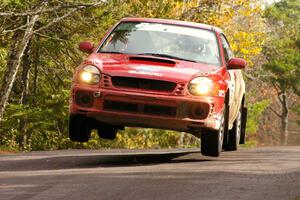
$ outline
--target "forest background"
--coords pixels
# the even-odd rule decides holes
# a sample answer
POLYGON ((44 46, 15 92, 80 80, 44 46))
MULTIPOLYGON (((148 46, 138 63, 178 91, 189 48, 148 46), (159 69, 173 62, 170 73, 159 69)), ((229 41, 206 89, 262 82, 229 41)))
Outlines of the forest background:
POLYGON ((146 17, 172 19, 205 23, 217 26, 223 29, 229 39, 236 56, 246 59, 248 64, 244 74, 247 85, 247 104, 249 111, 246 140, 245 146, 288 145, 300 145, 300 139, 300 27, 300 0, 284 0, 271 3, 260 0, 106 0, 98 1, 86 0, 0 0, 0 151, 47 150, 75 148, 162 148, 191 147, 198 146, 199 140, 187 134, 164 130, 127 128, 119 133, 115 141, 99 140, 97 134, 93 133, 90 141, 84 144, 71 142, 68 138, 68 108, 72 74, 76 66, 83 60, 86 55, 78 50, 78 42, 83 41, 91 41, 96 45, 111 26, 124 17, 146 17))

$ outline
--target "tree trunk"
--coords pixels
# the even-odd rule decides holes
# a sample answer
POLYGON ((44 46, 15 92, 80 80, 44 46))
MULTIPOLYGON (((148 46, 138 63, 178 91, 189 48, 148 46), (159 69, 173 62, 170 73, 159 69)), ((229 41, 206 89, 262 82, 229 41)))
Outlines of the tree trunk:
POLYGON ((22 38, 20 42, 17 42, 17 47, 15 52, 11 51, 12 55, 10 55, 9 59, 11 59, 7 61, 7 67, 3 77, 0 93, 0 125, 3 118, 3 116, 11 91, 13 85, 15 81, 18 70, 20 66, 21 60, 28 43, 31 38, 33 34, 33 29, 36 22, 38 18, 38 15, 33 15, 35 16, 31 17, 27 24, 27 27, 22 38))
POLYGON ((28 103, 29 93, 29 71, 31 66, 30 55, 30 40, 28 44, 24 53, 24 56, 22 64, 22 92, 20 100, 21 105, 22 104, 26 104, 28 103))
POLYGON ((181 132, 180 135, 180 137, 177 144, 181 149, 184 145, 184 142, 185 132, 181 132))
POLYGON ((288 131, 288 120, 289 114, 288 105, 288 101, 286 92, 284 91, 281 96, 282 111, 281 116, 281 145, 287 145, 288 141, 289 132, 288 131))
MULTIPOLYGON (((34 68, 33 83, 33 92, 32 92, 34 96, 37 94, 37 90, 38 76, 38 65, 36 64, 34 64, 34 68)), ((37 57, 36 55, 35 59, 39 59, 39 56, 37 52, 37 57)), ((33 102, 35 102, 34 100, 33 102)))
POLYGON ((183 0, 183 4, 181 14, 185 13, 186 5, 187 0, 183 0))
MULTIPOLYGON (((24 56, 22 60, 22 75, 21 79, 22 83, 22 92, 20 100, 20 104, 24 105, 28 105, 29 93, 29 71, 31 66, 30 55, 30 40, 24 52, 24 56)), ((20 120, 19 127, 19 135, 17 139, 18 144, 20 149, 23 150, 26 145, 27 135, 26 127, 28 119, 27 116, 23 116, 20 120)))

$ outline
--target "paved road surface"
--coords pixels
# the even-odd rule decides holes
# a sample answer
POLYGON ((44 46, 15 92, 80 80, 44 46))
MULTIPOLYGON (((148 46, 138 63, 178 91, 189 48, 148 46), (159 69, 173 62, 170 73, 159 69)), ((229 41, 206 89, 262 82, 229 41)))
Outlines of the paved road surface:
POLYGON ((190 200, 208 199, 253 200, 258 199, 277 200, 300 200, 300 147, 269 147, 267 148, 241 149, 236 152, 223 152, 220 158, 203 157, 200 153, 196 153, 197 149, 159 150, 132 151, 126 150, 93 151, 83 150, 54 151, 50 152, 38 152, 4 155, 0 155, 0 200, 61 200, 65 199, 78 200, 91 200, 95 199, 114 200, 175 200, 179 199, 190 200))

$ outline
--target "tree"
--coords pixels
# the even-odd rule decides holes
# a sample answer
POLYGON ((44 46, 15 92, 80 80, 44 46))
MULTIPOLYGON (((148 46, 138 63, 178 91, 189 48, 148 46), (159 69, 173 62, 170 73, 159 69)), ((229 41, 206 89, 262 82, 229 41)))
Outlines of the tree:
POLYGON ((264 47, 263 52, 268 62, 262 66, 270 74, 264 79, 272 84, 276 91, 278 100, 281 108, 281 112, 279 112, 275 109, 271 108, 274 113, 280 118, 281 124, 281 145, 287 145, 289 133, 288 131, 289 113, 289 95, 295 93, 299 95, 299 88, 300 82, 299 78, 300 68, 300 48, 299 44, 300 38, 299 36, 300 32, 300 0, 285 0, 274 4, 268 8, 266 10, 265 16, 267 20, 270 36, 264 47))
MULTIPOLYGON (((6 106, 14 83, 16 78, 17 73, 21 64, 24 53, 29 41, 30 41, 34 34, 37 34, 41 31, 64 19, 80 9, 98 6, 102 1, 89 4, 64 4, 56 6, 47 3, 47 1, 41 2, 37 1, 32 3, 33 10, 26 10, 18 13, 16 12, 4 12, 0 13, 0 16, 8 17, 9 18, 13 18, 17 21, 25 21, 25 23, 13 28, 9 30, 2 30, 2 34, 14 32, 14 36, 13 38, 14 42, 11 47, 7 62, 6 70, 4 74, 1 86, 0 95, 1 96, 0 103, 0 123, 1 123, 6 106), (62 15, 51 18, 49 22, 43 26, 38 28, 39 29, 34 29, 36 23, 39 19, 42 14, 58 11, 64 9, 68 9, 68 11, 62 15), (25 20, 17 20, 18 17, 25 18, 25 20), (25 29, 24 34, 22 30, 22 29, 25 29)), ((10 4, 14 4, 13 0, 10 4)), ((30 6, 25 6, 26 9, 30 6)))
MULTIPOLYGON (((10 79, 12 86, 6 102, 5 114, 2 120, 0 128, 0 145, 9 145, 15 148, 32 150, 55 149, 78 147, 83 148, 116 147, 126 147, 130 148, 159 146, 166 147, 170 146, 174 147, 180 139, 176 132, 138 129, 138 130, 127 129, 118 136, 117 141, 111 142, 100 140, 93 133, 91 142, 84 145, 70 142, 67 132, 68 116, 68 105, 72 75, 74 69, 82 60, 84 56, 78 49, 78 42, 88 40, 97 44, 108 29, 120 19, 124 17, 152 17, 184 20, 211 24, 219 26, 225 30, 237 55, 253 62, 260 51, 263 38, 261 34, 261 24, 253 23, 261 20, 259 7, 251 5, 248 0, 186 0, 182 1, 174 0, 111 0, 107 1, 85 0, 71 0, 65 1, 57 0, 49 1, 31 0, 6 0, 0 2, 0 76, 2 80, 1 85, 5 84, 4 78, 8 76, 5 71, 8 67, 8 62, 19 48, 20 43, 28 26, 28 20, 38 14, 38 18, 34 24, 31 36, 24 50, 14 79, 10 79)), ((186 136, 183 141, 190 140, 186 136)), ((258 107, 254 103, 254 110, 258 107)))
MULTIPOLYGON (((71 17, 76 17, 79 15, 85 15, 84 11, 108 5, 102 1, 96 1, 85 3, 76 2, 46 1, 5 1, 0 3, 1 11, 8 11, 6 12, 0 12, 0 48, 0 56, 7 62, 0 62, 0 78, 2 78, 0 94, 0 118, 1 128, 5 130, 6 123, 3 124, 3 114, 9 102, 15 112, 6 117, 6 121, 9 120, 9 125, 18 123, 17 141, 21 149, 24 147, 24 137, 29 136, 33 133, 28 131, 32 126, 32 122, 39 120, 44 121, 44 119, 39 119, 36 115, 34 121, 31 117, 27 124, 27 116, 32 117, 30 113, 39 114, 35 108, 38 104, 38 98, 34 97, 37 93, 37 88, 38 76, 40 72, 40 66, 44 60, 40 60, 38 55, 45 50, 43 57, 46 53, 49 62, 49 54, 61 54, 62 48, 58 49, 58 43, 67 43, 67 38, 61 39, 58 37, 64 37, 65 31, 58 35, 53 27, 65 27, 69 23, 67 19, 71 17), (53 49, 47 49, 47 45, 52 43, 56 42, 53 49), (32 90, 30 90, 30 78, 33 78, 32 90), (32 74, 31 67, 35 68, 32 74), (34 93, 30 99, 30 93, 34 93), (67 23, 63 24, 64 20, 67 23)), ((1 142, 6 134, 15 129, 11 128, 0 132, 1 142)), ((66 87, 63 77, 57 73, 54 77, 60 80, 60 84, 66 87)), ((67 70, 63 63, 64 70, 69 72, 67 80, 71 78, 72 68, 67 70)), ((62 93, 62 100, 68 99, 68 93, 62 93)), ((56 59, 57 55, 51 55, 56 63, 61 64, 56 59)), ((67 101, 62 104, 64 109, 67 101)), ((41 70, 49 70, 49 68, 45 68, 41 70)), ((61 48, 66 45, 61 44, 61 48)), ((47 75, 51 77, 50 72, 47 75)), ((79 59, 75 59, 77 63, 79 59)), ((65 62, 66 66, 69 63, 65 62)))

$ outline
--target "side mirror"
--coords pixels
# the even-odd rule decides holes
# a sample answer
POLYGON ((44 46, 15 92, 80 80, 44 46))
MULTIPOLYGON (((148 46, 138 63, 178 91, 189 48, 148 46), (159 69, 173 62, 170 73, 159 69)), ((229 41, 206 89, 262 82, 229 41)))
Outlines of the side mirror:
POLYGON ((247 63, 246 62, 244 59, 238 58, 232 58, 228 61, 227 66, 227 67, 230 71, 230 69, 236 70, 234 69, 243 69, 245 68, 247 63))
POLYGON ((83 52, 88 53, 92 53, 94 48, 93 44, 89 42, 80 42, 79 46, 79 50, 81 50, 83 52))

